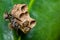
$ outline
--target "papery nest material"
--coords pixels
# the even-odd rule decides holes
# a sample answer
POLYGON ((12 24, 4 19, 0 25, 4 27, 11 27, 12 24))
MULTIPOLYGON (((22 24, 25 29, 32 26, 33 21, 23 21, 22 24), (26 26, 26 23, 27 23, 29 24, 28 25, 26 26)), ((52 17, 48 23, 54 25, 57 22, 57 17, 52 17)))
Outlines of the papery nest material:
POLYGON ((32 19, 29 15, 28 8, 26 4, 15 4, 13 8, 10 13, 11 14, 5 14, 4 18, 5 16, 5 19, 9 19, 10 23, 10 27, 14 29, 18 29, 16 30, 20 29, 23 33, 26 33, 30 31, 30 29, 32 29, 36 24, 36 23, 35 19, 32 19))

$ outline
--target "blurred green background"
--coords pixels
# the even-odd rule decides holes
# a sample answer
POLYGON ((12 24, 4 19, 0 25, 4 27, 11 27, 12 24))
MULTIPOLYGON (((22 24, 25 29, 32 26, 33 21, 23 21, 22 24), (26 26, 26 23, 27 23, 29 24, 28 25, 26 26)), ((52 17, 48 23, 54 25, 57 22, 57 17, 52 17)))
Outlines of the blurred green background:
POLYGON ((0 40, 60 40, 60 0, 0 0, 0 40), (6 21, 5 20, 3 17, 4 12, 7 10, 8 11, 12 8, 14 4, 27 4, 29 8, 29 12, 31 17, 35 19, 36 19, 37 24, 36 25, 27 35, 19 36, 17 36, 15 31, 11 31, 8 26, 8 22, 6 21))

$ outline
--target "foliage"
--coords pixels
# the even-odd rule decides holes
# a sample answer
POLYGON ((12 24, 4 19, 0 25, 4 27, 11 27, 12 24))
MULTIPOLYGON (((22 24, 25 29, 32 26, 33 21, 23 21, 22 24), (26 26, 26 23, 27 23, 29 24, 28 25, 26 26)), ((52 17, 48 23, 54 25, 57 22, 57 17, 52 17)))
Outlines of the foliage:
POLYGON ((24 40, 60 40, 60 0, 0 0, 0 40, 21 40, 19 39, 24 40), (8 22, 7 22, 3 19, 3 15, 6 10, 8 11, 12 8, 14 4, 27 4, 29 8, 29 10, 31 17, 36 19, 37 24, 36 25, 28 34, 24 35, 23 35, 19 37, 16 35, 16 32, 12 31, 8 28, 8 22))

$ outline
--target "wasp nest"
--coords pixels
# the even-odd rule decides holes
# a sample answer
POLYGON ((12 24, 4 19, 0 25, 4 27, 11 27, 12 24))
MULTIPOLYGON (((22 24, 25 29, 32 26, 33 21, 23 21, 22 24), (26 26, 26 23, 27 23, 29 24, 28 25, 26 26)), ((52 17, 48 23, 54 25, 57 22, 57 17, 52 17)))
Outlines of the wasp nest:
POLYGON ((36 24, 35 20, 30 17, 28 12, 28 8, 26 4, 17 4, 15 5, 14 5, 13 9, 12 9, 10 14, 5 14, 5 19, 9 19, 10 21, 10 27, 18 30, 19 28, 23 33, 27 33, 27 32, 31 30, 29 29, 32 29, 35 25, 36 24))

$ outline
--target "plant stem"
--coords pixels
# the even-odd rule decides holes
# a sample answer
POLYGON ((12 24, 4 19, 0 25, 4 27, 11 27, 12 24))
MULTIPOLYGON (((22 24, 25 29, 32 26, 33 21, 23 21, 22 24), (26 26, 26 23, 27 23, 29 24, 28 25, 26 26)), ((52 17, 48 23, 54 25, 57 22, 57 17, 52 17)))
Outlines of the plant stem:
POLYGON ((30 0, 29 7, 28 5, 28 10, 30 10, 35 0, 30 0))

